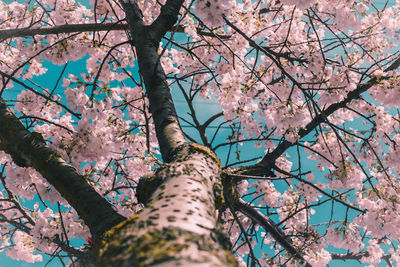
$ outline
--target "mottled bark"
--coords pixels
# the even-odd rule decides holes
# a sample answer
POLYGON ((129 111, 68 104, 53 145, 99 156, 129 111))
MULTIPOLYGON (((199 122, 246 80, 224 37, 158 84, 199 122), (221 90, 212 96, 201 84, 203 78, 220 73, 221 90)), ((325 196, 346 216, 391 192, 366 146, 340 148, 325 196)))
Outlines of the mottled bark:
POLYGON ((8 108, 3 99, 0 98, 0 149, 11 155, 14 163, 21 167, 33 167, 66 199, 88 226, 93 236, 95 236, 104 232, 114 225, 125 219, 112 209, 111 205, 92 188, 83 177, 79 174, 75 168, 65 162, 62 158, 60 154, 47 147, 43 139, 40 134, 29 132, 19 120, 15 116, 13 112, 8 108))
POLYGON ((229 239, 220 228, 215 207, 220 200, 216 189, 221 187, 220 182, 220 165, 215 155, 205 147, 195 144, 186 144, 176 149, 170 163, 165 164, 156 171, 154 180, 163 180, 162 184, 155 190, 144 209, 140 213, 116 226, 105 234, 104 238, 95 242, 93 253, 98 261, 98 266, 231 266, 235 266, 236 262, 230 251, 230 244, 229 239))

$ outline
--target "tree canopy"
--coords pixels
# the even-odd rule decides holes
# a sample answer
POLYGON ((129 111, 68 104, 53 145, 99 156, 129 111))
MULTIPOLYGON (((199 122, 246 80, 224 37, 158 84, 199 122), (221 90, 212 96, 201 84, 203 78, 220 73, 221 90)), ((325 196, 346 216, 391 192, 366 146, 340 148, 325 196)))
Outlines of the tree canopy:
POLYGON ((324 266, 335 261, 356 261, 373 265, 383 262, 389 266, 400 264, 400 146, 400 54, 398 50, 400 23, 400 1, 342 0, 91 0, 87 3, 75 0, 3 1, 0 6, 0 247, 8 257, 33 263, 42 261, 45 253, 61 265, 80 266, 233 266, 324 266))

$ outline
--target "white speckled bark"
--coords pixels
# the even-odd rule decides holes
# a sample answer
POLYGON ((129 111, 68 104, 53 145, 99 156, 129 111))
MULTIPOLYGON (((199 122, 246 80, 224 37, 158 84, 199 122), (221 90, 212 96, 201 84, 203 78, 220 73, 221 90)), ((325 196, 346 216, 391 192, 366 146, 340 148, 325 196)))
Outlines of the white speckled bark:
POLYGON ((237 264, 229 249, 229 245, 220 236, 215 205, 214 185, 219 182, 220 167, 213 157, 189 144, 185 144, 183 149, 173 161, 156 171, 155 175, 162 177, 164 181, 153 194, 147 205, 137 217, 130 219, 124 226, 116 226, 105 245, 100 251, 103 266, 233 266, 237 264))
POLYGON ((161 171, 160 175, 165 175, 165 181, 155 192, 148 206, 143 211, 140 217, 141 220, 146 220, 157 215, 158 219, 151 219, 155 224, 154 228, 173 227, 177 227, 183 230, 190 231, 199 234, 208 234, 209 230, 215 228, 216 220, 214 206, 214 199, 213 186, 216 181, 215 175, 219 175, 219 166, 211 160, 189 160, 183 163, 179 162, 170 164, 168 170, 161 171))

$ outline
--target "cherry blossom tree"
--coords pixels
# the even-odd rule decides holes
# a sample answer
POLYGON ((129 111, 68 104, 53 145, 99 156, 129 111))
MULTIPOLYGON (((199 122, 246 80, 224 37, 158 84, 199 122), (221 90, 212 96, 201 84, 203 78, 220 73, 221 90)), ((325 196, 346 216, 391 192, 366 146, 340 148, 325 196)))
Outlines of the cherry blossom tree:
POLYGON ((0 247, 10 258, 38 263, 46 253, 62 265, 79 266, 273 266, 323 266, 334 261, 356 260, 373 265, 383 262, 390 266, 400 264, 400 183, 399 179, 400 105, 400 55, 397 48, 400 25, 400 0, 377 5, 371 0, 332 0, 328 1, 280 0, 136 0, 91 0, 88 6, 73 0, 32 0, 26 1, 1 1, 0 6, 0 182, 0 247), (183 98, 186 108, 175 109, 177 95, 183 98), (69 67, 75 60, 82 66, 78 73, 69 67), (9 97, 10 90, 19 90, 16 98, 9 97), (49 79, 57 82, 50 88, 49 79))

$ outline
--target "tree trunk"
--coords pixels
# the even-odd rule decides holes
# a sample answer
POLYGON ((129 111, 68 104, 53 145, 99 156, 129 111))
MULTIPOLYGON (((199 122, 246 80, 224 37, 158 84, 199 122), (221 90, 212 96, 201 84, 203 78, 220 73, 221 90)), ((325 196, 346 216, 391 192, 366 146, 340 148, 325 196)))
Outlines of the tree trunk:
POLYGON ((95 241, 93 253, 99 266, 233 266, 238 265, 231 252, 229 239, 220 228, 217 218, 216 207, 222 201, 219 194, 221 186, 219 181, 221 169, 219 161, 215 154, 206 148, 197 144, 185 144, 178 147, 171 162, 164 165, 158 169, 152 177, 148 177, 146 182, 141 182, 142 192, 146 191, 145 187, 157 188, 150 198, 142 197, 147 203, 140 213, 114 227, 100 239, 95 241), (161 185, 157 186, 160 181, 161 185))
POLYGON ((149 101, 161 154, 165 163, 150 177, 141 180, 137 189, 138 200, 146 204, 143 210, 133 217, 117 225, 96 240, 92 251, 99 266, 231 266, 237 264, 230 250, 230 241, 220 227, 217 217, 218 203, 222 203, 220 178, 221 166, 218 158, 211 150, 200 145, 187 143, 179 124, 165 74, 160 63, 160 57, 157 50, 162 37, 176 22, 183 0, 168 0, 162 8, 159 16, 149 27, 144 24, 141 11, 135 2, 119 1, 124 10, 136 51, 140 72, 144 80, 149 101))
POLYGON ((164 35, 176 22, 183 0, 168 0, 162 8, 159 16, 149 27, 143 23, 141 11, 135 2, 120 0, 126 14, 129 28, 138 59, 140 73, 143 77, 162 157, 165 163, 149 177, 141 179, 137 189, 138 200, 144 204, 144 208, 132 218, 126 219, 113 210, 110 204, 90 187, 81 175, 55 152, 48 148, 42 138, 37 138, 37 134, 28 131, 0 99, 0 149, 9 153, 20 167, 33 167, 59 191, 77 211, 91 230, 94 239, 88 258, 79 259, 78 266, 101 266, 237 266, 236 261, 230 250, 231 245, 218 220, 218 210, 222 205, 221 166, 218 158, 211 150, 203 146, 187 142, 181 129, 165 75, 161 65, 158 50, 159 43, 164 35))
POLYGON ((231 252, 229 239, 223 231, 218 220, 218 210, 223 204, 221 180, 221 166, 218 158, 211 150, 198 144, 184 143, 171 152, 170 162, 164 164, 149 177, 141 179, 137 191, 139 200, 145 204, 144 209, 133 217, 126 220, 110 208, 108 203, 95 192, 74 169, 62 160, 61 156, 47 147, 44 141, 34 137, 36 133, 29 133, 0 98, 0 148, 13 156, 14 161, 20 165, 33 167, 59 191, 86 221, 95 237, 90 258, 80 260, 79 266, 91 266, 94 260, 97 266, 222 266, 237 266, 236 261, 231 252), (101 229, 109 229, 109 225, 122 220, 123 221, 104 233, 101 229), (97 206, 92 202, 97 200, 97 206))

